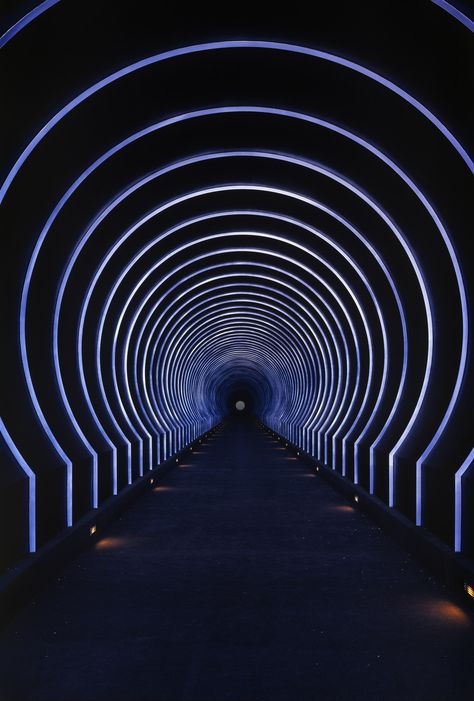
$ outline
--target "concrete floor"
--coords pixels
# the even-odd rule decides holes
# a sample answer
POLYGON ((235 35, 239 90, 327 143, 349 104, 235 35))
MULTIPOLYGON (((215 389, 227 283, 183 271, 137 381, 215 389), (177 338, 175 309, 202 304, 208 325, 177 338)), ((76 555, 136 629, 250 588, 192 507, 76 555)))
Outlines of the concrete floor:
POLYGON ((248 701, 388 701, 471 701, 474 697, 474 614, 445 592, 415 561, 299 461, 249 422, 238 420, 226 424, 218 434, 167 476, 162 485, 143 496, 84 553, 8 625, 0 637, 0 700, 5 701, 248 701))

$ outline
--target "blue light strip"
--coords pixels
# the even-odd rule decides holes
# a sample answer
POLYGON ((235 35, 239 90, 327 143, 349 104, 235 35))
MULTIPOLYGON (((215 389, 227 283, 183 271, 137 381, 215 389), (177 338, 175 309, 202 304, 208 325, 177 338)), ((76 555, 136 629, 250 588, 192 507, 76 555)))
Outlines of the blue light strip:
MULTIPOLYGON (((350 133, 316 119, 300 115, 311 122, 318 123, 341 133, 367 148, 372 152, 383 160, 398 173, 417 195, 422 201, 437 225, 443 236, 447 240, 447 235, 443 228, 439 219, 432 208, 419 190, 396 165, 375 149, 350 133)), ((78 185, 85 175, 92 171, 97 166, 99 162, 102 162, 119 148, 114 146, 105 156, 100 159, 78 179, 72 188, 66 194, 60 203, 58 208, 61 208, 70 195, 78 185)), ((241 109, 244 111, 250 110, 267 111, 270 113, 281 113, 287 116, 295 116, 297 113, 288 112, 276 110, 265 110, 265 108, 225 108, 230 110, 241 109)), ((463 361, 465 366, 465 357, 461 357, 458 378, 464 373, 463 361)), ((153 125, 155 126, 129 138, 128 142, 149 131, 161 125, 153 125)), ((55 213, 53 213, 45 228, 47 230, 54 219, 55 213)), ((393 494, 393 488, 394 476, 391 481, 391 492, 392 496, 391 501, 393 506, 394 501, 393 494)), ((457 398, 456 391, 453 395, 453 401, 452 408, 457 398)), ((200 115, 204 113, 208 113, 211 111, 204 111, 199 113, 192 113, 192 115, 200 115)), ((464 352, 468 346, 464 346, 462 355, 465 356, 464 352)), ((459 390, 460 385, 459 381, 455 389, 459 390)), ((162 125, 170 123, 171 120, 168 120, 162 125)), ((466 318, 466 314, 463 312, 463 318, 466 318)), ((393 411, 393 416, 395 413, 395 405, 393 411)), ((446 417, 446 423, 447 421, 449 417, 446 417)), ((372 454, 375 448, 374 444, 372 454)), ((121 146, 126 142, 122 142, 121 146)), ((182 119, 180 117, 175 119, 182 119)), ((465 292, 464 299, 465 301, 465 292)))
MULTIPOLYGON (((229 264, 223 264, 207 266, 190 275, 180 278, 180 282, 176 283, 155 303, 142 324, 136 343, 134 362, 134 373, 135 383, 138 384, 137 356, 139 347, 142 341, 144 330, 150 319, 154 317, 159 306, 166 297, 176 295, 175 289, 180 285, 187 283, 194 277, 203 272, 208 273, 218 269, 227 268, 229 264)), ((349 358, 347 345, 341 325, 331 309, 320 295, 307 284, 287 271, 259 263, 253 262, 252 268, 256 266, 260 269, 288 277, 304 286, 311 294, 316 295, 336 324, 343 340, 346 353, 346 363, 348 367, 348 377, 350 372, 349 358)), ((241 273, 223 273, 219 276, 213 275, 204 281, 190 287, 187 291, 194 291, 198 286, 221 280, 223 275, 225 278, 246 276, 253 278, 260 278, 266 281, 277 283, 295 291, 295 288, 274 277, 253 272, 252 274, 239 272, 241 273)), ((162 312, 155 322, 149 333, 146 343, 142 362, 145 364, 151 340, 162 319, 165 312, 162 312)), ((149 407, 151 408, 146 385, 146 381, 143 368, 142 373, 142 385, 149 407)), ((232 266, 238 266, 240 271, 242 266, 251 264, 233 260, 232 266)), ((315 400, 315 411, 319 404, 319 392, 315 400)), ((327 316, 321 314, 328 328, 331 328, 327 321, 327 316)), ((180 300, 184 293, 175 297, 176 301, 180 300)), ((348 383, 347 379, 344 400, 347 393, 348 383)), ((331 336, 335 339, 335 334, 330 331, 331 336)), ((308 297, 303 297, 310 303, 308 297)), ((185 269, 180 265, 180 270, 185 269)))
MULTIPOLYGON (((164 344, 166 351, 163 363, 177 373, 180 362, 178 358, 195 358, 196 349, 203 345, 201 330, 207 336, 211 334, 216 326, 219 334, 230 328, 240 329, 248 326, 249 320, 258 319, 258 323, 254 327, 257 331, 262 329, 279 330, 283 333, 276 345, 278 349, 289 329, 287 348, 289 354, 289 367, 293 369, 300 367, 304 377, 299 376, 299 384, 304 395, 296 400, 300 404, 304 401, 309 402, 309 392, 313 385, 308 383, 309 376, 303 368, 312 366, 312 355, 308 343, 317 355, 311 337, 314 333, 298 312, 295 327, 292 322, 292 316, 281 308, 282 302, 269 304, 264 299, 274 301, 272 297, 254 293, 249 297, 241 297, 238 291, 232 294, 240 296, 231 303, 224 301, 209 306, 213 311, 209 314, 193 310, 193 315, 187 326, 190 332, 187 336, 181 332, 177 340, 167 340, 164 344), (241 305, 246 300, 250 306, 241 305), (185 347, 194 345, 194 350, 185 347), (227 324, 223 330, 223 319, 227 324), (271 325, 268 318, 274 319, 271 325), (301 346, 301 353, 297 348, 301 346), (296 341, 298 346, 293 347, 296 341), (212 321, 207 318, 212 316, 212 321), (279 322, 283 319, 284 323, 279 322)), ((167 369, 161 375, 162 391, 166 393, 166 385, 171 385, 167 369)), ((327 375, 328 367, 325 354, 318 340, 327 375)), ((293 311, 290 305, 284 304, 287 310, 293 311)), ((234 332, 231 338, 232 342, 236 337, 234 332)), ((274 343, 270 338, 266 343, 274 343)), ((333 383, 333 377, 331 373, 331 386, 333 383)), ((292 409, 296 410, 298 406, 294 405, 292 409)), ((174 396, 181 396, 178 391, 174 396)), ((155 343, 156 350, 159 339, 155 343)))
POLYGON ((202 52, 231 49, 267 49, 303 55, 332 63, 356 72, 374 81, 400 97, 407 102, 431 122, 451 144, 461 157, 470 170, 474 174, 474 163, 458 140, 437 117, 418 100, 391 81, 377 73, 359 64, 336 55, 310 48, 278 42, 249 40, 239 41, 211 42, 172 50, 148 57, 123 68, 104 78, 82 92, 72 100, 50 119, 36 135, 24 150, 9 173, 0 191, 0 204, 14 178, 31 153, 56 124, 80 104, 103 88, 120 79, 148 66, 170 59, 202 52))
POLYGON ((462 521, 463 517, 463 506, 462 502, 463 498, 462 489, 463 483, 463 479, 474 466, 474 448, 473 448, 455 474, 455 533, 454 548, 455 552, 462 552, 462 541, 463 525, 462 521))
MULTIPOLYGON (((12 178, 5 181, 7 189, 2 189, 2 198, 5 193, 15 174, 31 152, 48 131, 68 112, 85 99, 105 85, 137 69, 166 58, 204 50, 210 50, 226 48, 268 48, 307 54, 319 58, 336 62, 340 65, 358 71, 395 91, 425 115, 449 140, 472 170, 472 161, 466 160, 464 150, 450 132, 444 131, 443 127, 430 112, 421 110, 422 105, 408 96, 380 76, 343 59, 332 57, 328 54, 307 49, 269 42, 223 42, 219 43, 202 45, 202 47, 188 47, 147 59, 124 69, 101 81, 77 98, 53 118, 37 136, 37 141, 32 140, 30 152, 27 147, 16 164, 18 167, 14 174, 15 167, 11 172, 12 178)), ((447 424, 455 408, 463 379, 467 355, 468 331, 468 322, 466 296, 459 265, 450 240, 438 217, 431 206, 418 189, 417 195, 431 216, 442 236, 451 259, 458 284, 463 321, 463 337, 457 376, 451 398, 441 424, 417 462, 417 515, 416 520, 419 525, 423 522, 422 479, 422 473, 423 465, 436 445, 447 424)), ((34 407, 44 431, 66 465, 67 473, 67 520, 69 526, 72 522, 72 463, 70 458, 64 451, 52 431, 43 413, 35 392, 28 364, 28 358, 26 340, 26 307, 29 284, 40 248, 50 224, 43 230, 44 236, 39 239, 30 263, 25 283, 20 320, 20 338, 24 371, 27 384, 34 407)), ((432 320, 430 302, 422 275, 422 271, 418 267, 414 258, 410 258, 410 252, 405 249, 417 276, 424 301, 427 318, 428 330, 428 354, 425 374, 420 395, 411 419, 390 454, 390 502, 393 507, 395 500, 395 466, 394 462, 396 455, 408 437, 420 412, 427 391, 431 370, 433 347, 432 320)), ((97 497, 97 455, 84 434, 75 418, 67 398, 61 375, 57 342, 57 330, 62 297, 67 283, 68 274, 63 277, 64 286, 59 293, 57 307, 58 312, 55 318, 54 345, 54 360, 62 398, 75 429, 84 444, 88 449, 94 461, 94 467, 95 501, 97 497)), ((124 417, 137 440, 142 440, 140 435, 129 421, 129 417, 122 403, 121 407, 124 417)), ((348 440, 348 436, 362 414, 364 405, 363 404, 355 420, 345 435, 343 441, 348 440)), ((462 500, 456 498, 456 519, 461 521, 462 500)), ((123 438, 128 441, 129 451, 129 479, 131 479, 131 444, 122 431, 123 438)), ((356 440, 356 444, 362 440, 369 427, 367 424, 365 428, 356 440)), ((390 223, 388 216, 384 221, 392 230, 398 239, 398 235, 390 223)), ((66 200, 58 208, 48 222, 52 222, 66 200)), ((380 404, 383 395, 382 384, 376 405, 380 404)), ((111 446, 115 446, 102 428, 102 433, 111 446)), ((402 380, 397 397, 397 406, 402 394, 402 380)), ((369 352, 371 352, 370 330, 367 326, 369 352)), ((97 345, 97 359, 100 368, 100 345, 97 345)), ((94 418, 97 418, 89 398, 89 407, 94 418)), ((1 424, 3 436, 9 436, 7 429, 1 424)), ((395 415, 396 406, 393 405, 389 420, 395 415)), ((371 445, 371 461, 377 443, 371 445)), ((105 388, 101 385, 106 406, 107 402, 105 388)), ((224 154, 224 156, 249 155, 240 153, 238 154, 224 154)), ((20 455, 19 451, 15 448, 12 452, 15 456, 20 455)), ((364 401, 368 400, 369 392, 368 387, 364 401)), ((116 423, 117 431, 121 433, 120 424, 116 423)), ((118 328, 114 341, 114 349, 118 336, 118 328)), ((373 477, 371 473, 371 491, 373 487, 373 477)), ((370 417, 375 418, 376 408, 370 417)), ((275 154, 264 156, 278 158, 275 154)), ((120 395, 118 384, 115 392, 120 395)), ((402 244, 403 237, 401 233, 399 240, 402 244)), ((289 157, 288 162, 297 162, 289 157)), ((251 153, 262 157, 262 153, 251 153)), ((381 441, 382 433, 376 440, 381 441)), ((188 159, 186 163, 191 163, 193 159, 188 159)), ((386 350, 386 338, 384 334, 384 342, 386 350)), ((459 490, 463 482, 459 481, 459 490)), ((114 368, 115 366, 115 349, 114 351, 114 368)), ((258 107, 256 111, 264 111, 258 107)), ((444 3, 436 2, 440 6, 444 3)), ((72 194, 71 188, 68 193, 72 194)), ((374 294, 374 304, 376 299, 374 294)), ((382 318, 380 313, 381 324, 382 318)))
POLYGON ((6 31, 0 38, 0 48, 6 45, 17 34, 35 19, 51 7, 59 2, 59 0, 45 0, 38 5, 25 15, 6 31))
MULTIPOLYGON (((108 212, 111 208, 113 206, 109 206, 106 210, 106 211, 102 213, 101 218, 105 217, 108 212)), ((331 173, 330 176, 338 181, 341 180, 338 177, 331 173)), ((312 168, 319 171, 323 170, 318 167, 313 165, 312 168)), ((271 153, 271 157, 275 158, 279 158, 279 156, 271 153)), ((289 160, 292 162, 296 160, 288 157, 284 160, 289 160)), ((121 198, 117 198, 120 200, 125 197, 128 192, 122 195, 121 198)), ((194 161, 197 159, 187 159, 186 164, 190 161, 194 161)), ((97 220, 94 224, 94 229, 98 224, 97 220)), ((131 189, 135 189, 139 185, 137 184, 131 189)), ((219 157, 223 157, 223 154, 218 154, 219 157)), ((355 189, 351 185, 349 189, 355 189)), ((255 152, 249 152, 254 155, 255 155, 255 152)), ((165 170, 167 171, 171 168, 169 167, 165 170)), ((368 198, 364 197, 364 198, 366 202, 368 198)), ((259 153, 259 154, 256 154, 261 156, 264 155, 259 153)), ((238 155, 241 155, 241 152, 238 152, 238 155)), ((115 204, 116 206, 117 201, 116 199, 115 204)), ((308 168, 308 164, 304 164, 307 166, 308 168)), ((129 455, 130 453, 130 447, 129 449, 129 455)), ((151 177, 153 176, 149 176, 148 179, 151 177)), ((156 174, 153 175, 156 177, 156 174)), ((91 231, 89 234, 90 235, 91 231)))
MULTIPOLYGON (((272 326, 266 321, 262 321, 265 317, 264 313, 251 316, 226 320, 224 315, 218 325, 203 331, 204 335, 190 353, 195 365, 201 357, 207 366, 211 354, 218 354, 220 348, 225 347, 231 349, 235 357, 246 357, 241 351, 242 346, 257 348, 257 341, 260 355, 259 363, 263 366, 262 359, 272 351, 277 366, 283 374, 279 376, 279 382, 291 392, 285 392, 287 405, 291 397, 300 404, 302 400, 300 393, 304 386, 304 359, 299 350, 292 346, 292 337, 283 324, 275 322, 279 315, 273 316, 275 327, 279 332, 278 343, 272 336, 272 326)), ((187 386, 195 385, 189 373, 194 372, 189 366, 184 377, 187 386)), ((200 368, 197 374, 206 381, 207 372, 200 368)), ((265 363, 265 375, 269 377, 269 368, 265 363)), ((172 397, 179 397, 176 391, 172 397)), ((167 388, 163 386, 164 392, 167 388)), ((171 377, 167 378, 172 381, 171 377)))
MULTIPOLYGON (((177 326, 179 322, 183 327, 185 318, 192 312, 194 319, 198 313, 198 319, 204 318, 202 310, 196 313, 196 308, 202 306, 203 302, 196 302, 197 298, 210 291, 216 291, 222 289, 222 286, 209 288, 206 291, 194 296, 191 300, 187 300, 186 307, 192 302, 193 306, 184 313, 184 305, 180 306, 167 320, 165 324, 160 325, 159 334, 154 342, 152 354, 151 367, 154 363, 153 358, 156 352, 159 343, 162 350, 165 346, 167 355, 170 351, 169 341, 165 344, 163 340, 163 334, 166 330, 166 326, 172 322, 173 318, 177 318, 173 326, 173 331, 177 326)), ((187 333, 192 334, 193 340, 196 335, 196 325, 189 321, 186 327, 187 333)), ((214 311, 225 302, 222 298, 218 304, 207 305, 206 310, 211 307, 214 311)), ((149 336, 150 341, 155 331, 158 327, 159 321, 156 322, 149 336)), ((320 368, 319 353, 313 348, 317 362, 320 368)), ((272 289, 267 286, 259 286, 260 288, 268 291, 272 289)), ((228 299, 230 295, 228 292, 223 294, 228 299)), ((261 299, 263 295, 259 294, 255 299, 261 299)), ((236 287, 235 284, 226 286, 227 287, 236 287)), ((270 295, 269 294, 268 299, 276 299, 270 295)), ((180 338, 184 337, 184 333, 180 333, 180 338)), ((236 290, 232 295, 239 294, 236 290)), ((160 317, 161 318, 166 312, 165 310, 160 317)), ((316 336, 317 343, 320 345, 319 341, 316 336)), ((234 303, 231 309, 235 309, 234 303)), ((310 332, 315 335, 311 328, 310 332)), ((164 375, 159 379, 163 380, 164 375)), ((230 309, 227 305, 225 309, 230 309)), ((144 362, 147 360, 144 357, 144 362)))
POLYGON ((11 437, 1 417, 0 418, 0 426, 5 442, 18 464, 25 474, 28 480, 28 549, 31 554, 36 551, 36 477, 34 472, 22 456, 11 437))
POLYGON ((444 0, 431 0, 434 4, 438 6, 444 10, 461 23, 466 27, 472 32, 474 32, 474 22, 469 17, 464 14, 457 8, 444 0))
MULTIPOLYGON (((280 295, 282 294, 292 305, 296 304, 299 308, 304 309, 306 314, 312 319, 312 323, 318 328, 329 352, 331 347, 327 340, 328 337, 319 323, 312 314, 311 310, 304 307, 299 300, 300 295, 307 302, 311 304, 306 296, 299 292, 293 287, 279 280, 253 272, 252 274, 243 274, 251 279, 263 279, 267 284, 258 284, 247 282, 243 287, 241 283, 238 289, 243 291, 249 289, 254 290, 265 291, 271 298, 275 299, 273 294, 268 294, 276 292, 280 295), (291 290, 296 294, 296 298, 282 292, 274 287, 268 286, 268 282, 272 282, 279 286, 282 285, 287 289, 291 290)), ((160 319, 166 314, 166 309, 159 317, 154 324, 149 334, 147 342, 147 348, 158 327, 160 327, 159 337, 155 340, 153 354, 154 354, 158 343, 167 324, 174 318, 183 319, 184 309, 184 305, 180 305, 167 320, 166 324, 162 327, 160 319)), ((342 359, 338 343, 337 342, 334 333, 328 324, 327 319, 321 311, 317 309, 318 314, 324 322, 327 329, 337 356, 337 365, 339 369, 337 374, 338 380, 337 395, 340 400, 340 389, 342 382, 342 359)), ((214 276, 188 288, 187 293, 190 293, 202 285, 218 282, 234 277, 242 277, 241 273, 222 273, 221 276, 214 276)), ((192 297, 193 304, 197 298, 209 293, 209 291, 217 293, 220 290, 237 288, 236 283, 221 284, 216 287, 209 288, 207 285, 205 290, 192 297)), ((310 413, 314 416, 320 406, 322 386, 319 386, 316 395, 311 398, 312 407, 310 413)), ((321 375, 321 368, 317 353, 315 351, 315 355, 319 370, 319 375, 321 375)), ((143 329, 145 324, 143 324, 137 344, 138 345, 143 334, 143 329)), ((149 317, 153 315, 156 308, 156 304, 149 313, 149 317)), ((190 300, 186 299, 186 306, 190 305, 190 300)), ((322 350, 320 344, 316 336, 316 340, 322 350)), ((146 353, 144 356, 144 362, 146 362, 146 353)), ((191 331, 190 327, 186 327, 189 332, 191 331)), ((197 307, 194 303, 193 310, 197 307)), ((172 295, 172 289, 168 293, 172 295)), ((334 359, 330 362, 334 365, 334 359)), ((312 387, 315 384, 311 381, 312 387)), ((312 307, 316 312, 316 307, 312 307)))
MULTIPOLYGON (((357 337, 350 316, 341 301, 331 288, 325 281, 308 268, 300 263, 292 260, 292 263, 309 273, 312 277, 318 280, 326 290, 330 291, 332 296, 337 300, 339 305, 342 306, 348 324, 352 331, 356 349, 358 348, 357 337)), ((263 254, 264 255, 268 255, 268 250, 264 249, 240 249, 224 249, 225 252, 233 254, 238 253, 242 253, 243 251, 263 254)), ((195 262, 211 256, 214 254, 205 254, 191 260, 195 262)), ((280 254, 272 253, 272 256, 284 260, 290 260, 280 254)), ((357 392, 355 392, 348 410, 349 412, 357 396, 357 392)), ((136 314, 137 318, 146 303, 146 300, 139 309, 136 314)), ((160 283, 161 284, 169 277, 169 273, 161 278, 160 283)), ((149 293, 148 298, 152 296, 153 293, 149 293)))

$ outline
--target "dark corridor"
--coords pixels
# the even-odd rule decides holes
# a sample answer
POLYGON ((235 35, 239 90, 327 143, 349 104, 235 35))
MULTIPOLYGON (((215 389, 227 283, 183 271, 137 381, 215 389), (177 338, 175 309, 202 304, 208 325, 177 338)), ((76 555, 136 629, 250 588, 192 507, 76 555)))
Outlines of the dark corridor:
POLYGON ((0 413, 0 701, 368 701, 470 701, 474 696, 474 539, 473 340, 474 278, 472 271, 474 13, 472 0, 316 0, 312 3, 175 4, 144 0, 2 0, 0 10, 1 134, 0 177, 1 315, 0 413))
POLYGON ((9 625, 2 637, 2 699, 29 701, 131 701, 165 700, 214 701, 353 700, 468 701, 471 697, 473 617, 405 553, 349 503, 336 494, 315 472, 251 419, 231 419, 102 534, 97 532, 95 547, 78 558, 9 625))

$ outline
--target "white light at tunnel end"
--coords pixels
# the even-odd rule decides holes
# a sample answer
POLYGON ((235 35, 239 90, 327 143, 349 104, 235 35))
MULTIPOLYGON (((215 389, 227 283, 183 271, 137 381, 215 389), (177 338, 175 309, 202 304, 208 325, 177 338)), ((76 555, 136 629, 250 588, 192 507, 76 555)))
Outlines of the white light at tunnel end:
POLYGON ((235 403, 235 408, 239 411, 243 411, 245 408, 245 402, 241 400, 240 400, 235 403))

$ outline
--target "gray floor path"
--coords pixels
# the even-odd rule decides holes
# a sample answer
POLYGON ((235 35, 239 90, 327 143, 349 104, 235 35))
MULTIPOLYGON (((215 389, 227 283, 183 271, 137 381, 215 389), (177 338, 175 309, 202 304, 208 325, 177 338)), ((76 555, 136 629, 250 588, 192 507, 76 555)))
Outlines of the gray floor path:
POLYGON ((1 701, 329 701, 465 701, 474 699, 474 615, 456 601, 400 548, 297 459, 249 421, 227 422, 221 431, 166 477, 162 484, 142 497, 63 573, 0 633, 1 701))

